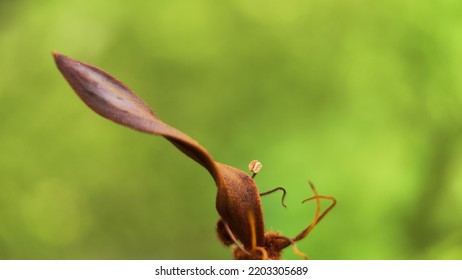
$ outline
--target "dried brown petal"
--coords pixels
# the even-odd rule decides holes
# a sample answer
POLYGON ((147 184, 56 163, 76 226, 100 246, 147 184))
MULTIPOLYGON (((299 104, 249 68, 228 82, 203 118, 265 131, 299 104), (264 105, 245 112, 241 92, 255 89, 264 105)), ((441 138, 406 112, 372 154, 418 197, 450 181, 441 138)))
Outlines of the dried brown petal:
POLYGON ((57 52, 53 52, 54 59, 58 68, 71 86, 85 104, 98 114, 106 118, 115 122, 146 133, 163 136, 184 153, 206 168, 214 178, 218 186, 222 186, 222 178, 213 159, 206 150, 192 138, 180 131, 166 124, 159 119, 146 103, 121 82, 102 70, 91 65, 72 59, 57 52))

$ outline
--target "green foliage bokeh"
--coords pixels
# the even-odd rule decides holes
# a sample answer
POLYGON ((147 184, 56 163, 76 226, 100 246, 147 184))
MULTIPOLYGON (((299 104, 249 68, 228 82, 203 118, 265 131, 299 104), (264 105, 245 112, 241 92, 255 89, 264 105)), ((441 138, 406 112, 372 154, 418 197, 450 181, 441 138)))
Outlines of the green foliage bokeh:
MULTIPOLYGON (((207 148, 216 160, 246 170, 248 162, 256 158, 265 165, 256 179, 261 192, 282 185, 288 190, 287 209, 281 207, 279 193, 262 198, 266 227, 292 237, 311 222, 315 208, 314 204, 300 205, 301 200, 312 195, 306 180, 312 180, 320 193, 337 197, 338 205, 298 247, 312 259, 462 259, 462 1, 277 0, 273 1, 251 0, 217 1, 209 0, 129 1, 23 1, 0 1, 0 259, 230 259, 232 254, 215 237, 215 187, 208 173, 163 139, 135 132, 101 118, 83 105, 56 69, 50 53, 54 50, 105 69, 130 87, 149 104, 164 121, 189 134, 207 148)), ((298 258, 287 248, 284 258, 298 258)))

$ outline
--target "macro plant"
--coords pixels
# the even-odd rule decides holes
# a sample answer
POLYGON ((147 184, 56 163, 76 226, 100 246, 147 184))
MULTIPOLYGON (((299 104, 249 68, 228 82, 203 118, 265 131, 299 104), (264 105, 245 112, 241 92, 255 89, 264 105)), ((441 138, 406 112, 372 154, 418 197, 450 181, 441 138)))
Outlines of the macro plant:
POLYGON ((306 255, 297 250, 295 243, 307 236, 310 232, 336 204, 336 200, 332 196, 319 195, 313 184, 309 182, 314 195, 302 201, 302 203, 313 200, 316 202, 316 210, 312 222, 296 236, 292 238, 287 237, 272 231, 265 232, 263 216, 260 197, 279 190, 283 191, 282 202, 284 207, 285 188, 279 187, 260 194, 255 181, 255 177, 262 167, 261 163, 255 160, 249 163, 250 175, 243 171, 216 161, 211 157, 207 150, 191 137, 163 122, 151 109, 146 103, 121 82, 104 71, 91 65, 72 59, 53 51, 54 58, 58 68, 64 77, 83 102, 94 111, 103 117, 115 122, 139 131, 164 137, 183 153, 204 167, 213 178, 217 187, 216 208, 220 217, 216 225, 217 234, 223 244, 232 247, 235 259, 281 259, 281 251, 292 244, 295 254, 307 259, 306 255), (321 211, 321 199, 327 200, 331 202, 327 208, 321 211))

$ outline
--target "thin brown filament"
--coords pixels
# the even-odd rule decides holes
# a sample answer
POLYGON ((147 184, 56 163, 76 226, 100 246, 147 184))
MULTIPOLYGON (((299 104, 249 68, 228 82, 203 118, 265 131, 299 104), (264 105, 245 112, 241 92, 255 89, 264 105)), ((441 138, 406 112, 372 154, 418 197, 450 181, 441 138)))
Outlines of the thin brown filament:
POLYGON ((292 249, 295 255, 296 255, 306 260, 308 259, 308 256, 304 253, 298 250, 298 249, 295 242, 294 241, 290 239, 290 241, 292 245, 292 249))
POLYGON ((317 203, 317 213, 315 214, 315 218, 311 224, 293 239, 293 241, 298 241, 302 239, 308 235, 311 231, 322 219, 327 213, 331 211, 334 206, 336 205, 336 201, 334 197, 322 195, 318 195, 316 190, 313 184, 310 181, 310 185, 314 192, 315 192, 315 196, 313 196, 302 201, 302 203, 304 203, 310 200, 316 199, 317 203), (330 206, 326 209, 319 215, 320 207, 320 199, 331 200, 332 202, 330 206))
POLYGON ((251 253, 246 250, 240 243, 234 235, 226 221, 222 220, 224 225, 225 229, 233 241, 236 246, 246 254, 249 255, 251 255, 251 253))
MULTIPOLYGON (((320 201, 318 193, 316 189, 311 181, 309 181, 309 184, 315 195, 314 197, 316 200, 316 209, 315 216, 312 223, 313 227, 317 224, 319 216, 321 209, 320 201)), ((302 203, 304 203, 303 201, 302 203)))
POLYGON ((250 227, 251 235, 251 244, 252 250, 257 247, 256 240, 256 235, 255 222, 255 218, 252 212, 250 210, 248 213, 248 218, 250 227))
POLYGON ((281 200, 281 205, 282 203, 283 207, 287 207, 284 202, 286 194, 286 191, 284 187, 278 187, 273 189, 259 194, 261 196, 267 195, 279 190, 281 190, 283 193, 281 200))
MULTIPOLYGON (((332 201, 331 205, 327 208, 323 212, 319 217, 317 222, 319 223, 322 218, 336 205, 336 199, 334 197, 322 195, 318 195, 318 198, 327 200, 331 200, 332 201)), ((311 197, 307 199, 306 199, 301 203, 303 203, 307 201, 315 199, 315 197, 311 197)))
POLYGON ((248 218, 250 227, 251 235, 251 241, 252 251, 260 251, 262 255, 262 259, 265 260, 265 259, 269 259, 268 256, 266 249, 257 245, 256 227, 255 222, 255 218, 252 212, 250 210, 248 213, 248 218))

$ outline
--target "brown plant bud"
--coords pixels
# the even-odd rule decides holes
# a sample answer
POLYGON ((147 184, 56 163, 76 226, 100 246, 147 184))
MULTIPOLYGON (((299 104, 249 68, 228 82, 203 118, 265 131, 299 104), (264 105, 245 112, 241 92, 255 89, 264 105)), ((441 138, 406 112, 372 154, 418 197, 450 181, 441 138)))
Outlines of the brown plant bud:
POLYGON ((294 251, 298 256, 306 257, 296 249, 295 242, 304 238, 336 204, 336 200, 330 196, 319 195, 311 182, 309 182, 315 196, 305 199, 302 203, 315 199, 317 207, 314 218, 310 225, 293 238, 286 237, 274 232, 265 232, 260 197, 279 190, 283 190, 282 203, 284 207, 285 188, 279 187, 260 194, 253 178, 261 169, 263 165, 256 160, 249 163, 249 170, 253 173, 253 177, 238 169, 215 161, 210 155, 207 150, 191 137, 163 122, 159 118, 143 100, 121 82, 104 71, 91 65, 70 58, 53 51, 54 58, 58 68, 72 88, 87 106, 103 117, 125 126, 147 133, 164 137, 183 153, 204 167, 211 175, 215 181, 217 187, 216 208, 220 216, 217 226, 217 233, 222 243, 227 246, 234 246, 234 259, 279 259, 284 248, 293 245, 294 251), (320 199, 331 200, 331 205, 321 213, 320 199))

